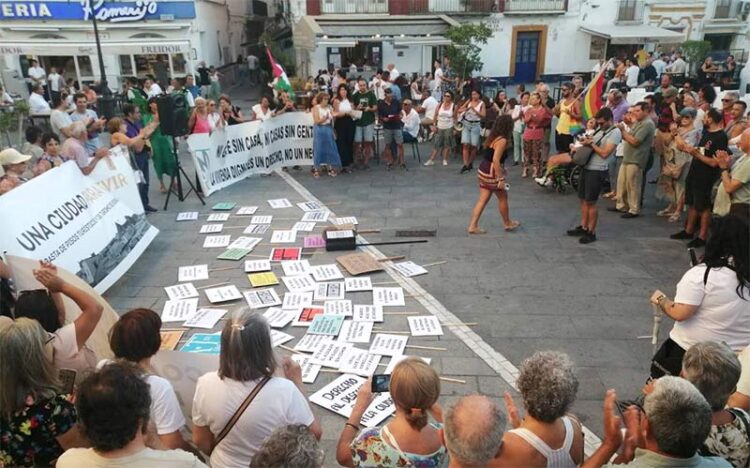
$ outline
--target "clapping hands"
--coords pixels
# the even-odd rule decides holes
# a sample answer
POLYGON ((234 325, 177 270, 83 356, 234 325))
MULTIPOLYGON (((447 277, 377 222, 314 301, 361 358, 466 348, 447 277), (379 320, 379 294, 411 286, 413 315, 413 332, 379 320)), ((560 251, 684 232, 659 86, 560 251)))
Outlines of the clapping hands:
POLYGON ((731 168, 731 156, 724 150, 720 150, 715 153, 714 157, 717 162, 719 167, 723 170, 731 168))

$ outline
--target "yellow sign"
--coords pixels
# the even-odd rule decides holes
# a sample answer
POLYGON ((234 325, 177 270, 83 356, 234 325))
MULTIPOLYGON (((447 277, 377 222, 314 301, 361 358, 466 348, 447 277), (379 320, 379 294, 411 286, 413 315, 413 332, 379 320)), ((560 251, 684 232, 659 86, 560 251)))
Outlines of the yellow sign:
POLYGON ((272 272, 263 272, 259 273, 249 274, 248 277, 249 281, 253 287, 261 287, 275 285, 279 284, 277 276, 272 272))

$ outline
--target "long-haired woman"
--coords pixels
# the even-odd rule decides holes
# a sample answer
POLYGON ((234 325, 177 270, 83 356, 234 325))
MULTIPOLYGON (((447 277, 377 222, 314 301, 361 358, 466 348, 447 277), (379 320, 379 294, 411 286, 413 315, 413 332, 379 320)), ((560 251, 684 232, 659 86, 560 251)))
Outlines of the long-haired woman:
MULTIPOLYGON (((173 153, 172 139, 164 134, 158 125, 149 138, 152 150, 152 157, 154 169, 160 185, 160 192, 165 193, 167 189, 164 183, 164 175, 171 177, 176 169, 176 165, 173 153)), ((160 122, 156 97, 151 97, 148 102, 148 111, 143 117, 143 122, 145 126, 153 122, 160 122)))
POLYGON ((520 223, 511 219, 509 213, 508 198, 507 191, 509 186, 506 182, 506 171, 504 167, 504 162, 507 155, 506 151, 512 138, 513 120, 508 114, 499 116, 486 140, 483 150, 483 160, 479 167, 478 173, 479 179, 479 197, 473 209, 470 223, 468 229, 469 234, 482 234, 487 232, 477 225, 483 211, 493 194, 497 195, 500 213, 506 231, 511 231, 517 228, 520 223))
POLYGON ((434 160, 442 149, 443 155, 443 166, 447 166, 450 152, 455 147, 455 139, 453 133, 453 128, 456 121, 456 117, 458 108, 454 101, 454 92, 448 89, 442 96, 442 100, 436 109, 433 118, 432 132, 434 136, 433 145, 433 150, 428 160, 423 165, 430 166, 435 164, 434 160))
POLYGON ((352 165, 353 161, 354 132, 355 132, 354 122, 351 117, 353 109, 349 96, 349 89, 346 83, 341 83, 338 87, 333 102, 334 130, 335 130, 336 144, 341 161, 343 172, 351 172, 350 166, 352 165))
POLYGON ((312 109, 312 113, 314 124, 313 137, 313 166, 312 173, 314 178, 319 178, 320 174, 320 168, 323 164, 327 167, 328 175, 334 178, 337 174, 337 170, 342 164, 336 144, 332 128, 333 113, 329 105, 329 93, 321 92, 315 97, 315 104, 312 109))
POLYGON ((523 163, 522 177, 527 177, 530 164, 532 168, 532 177, 537 178, 541 172, 541 161, 545 143, 545 128, 549 125, 551 117, 550 112, 542 104, 542 100, 539 93, 535 92, 530 94, 529 102, 530 106, 524 112, 523 120, 525 124, 525 128, 523 134, 523 149, 525 156, 523 163))

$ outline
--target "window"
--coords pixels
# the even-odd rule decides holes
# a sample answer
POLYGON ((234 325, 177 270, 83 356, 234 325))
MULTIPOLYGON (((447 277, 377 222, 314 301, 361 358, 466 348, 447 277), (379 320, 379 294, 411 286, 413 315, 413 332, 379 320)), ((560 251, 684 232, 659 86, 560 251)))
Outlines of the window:
POLYGON ((173 75, 182 74, 186 74, 186 68, 187 60, 182 53, 172 54, 172 64, 173 68, 172 73, 173 75))
POLYGON ((90 56, 76 56, 78 63, 79 72, 81 77, 94 76, 92 63, 90 56))
POLYGON ((605 57, 607 46, 607 40, 600 37, 592 36, 591 39, 589 60, 596 60, 605 59, 605 57))
POLYGON ((131 55, 119 55, 120 71, 120 75, 126 75, 130 76, 134 75, 133 67, 131 57, 132 59, 131 55))

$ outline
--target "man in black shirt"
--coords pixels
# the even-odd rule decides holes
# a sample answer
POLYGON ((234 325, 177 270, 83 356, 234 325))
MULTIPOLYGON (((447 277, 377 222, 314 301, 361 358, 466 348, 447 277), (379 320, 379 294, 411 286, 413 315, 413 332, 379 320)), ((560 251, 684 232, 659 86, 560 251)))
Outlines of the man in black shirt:
POLYGON ((726 134, 723 130, 723 115, 717 109, 711 108, 706 112, 703 120, 704 126, 703 135, 697 147, 693 147, 678 139, 677 149, 691 154, 694 158, 691 163, 686 180, 685 199, 685 204, 689 206, 688 218, 684 229, 669 237, 673 239, 691 239, 687 247, 703 247, 709 230, 712 212, 712 189, 720 175, 717 161, 714 157, 715 153, 720 150, 728 151, 728 139, 726 134), (694 238, 696 227, 699 222, 699 229, 698 237, 694 238))
POLYGON ((379 119, 383 124, 384 152, 384 157, 387 162, 387 170, 391 169, 393 165, 393 156, 391 148, 392 143, 396 143, 398 154, 398 164, 403 169, 407 169, 404 160, 403 139, 401 115, 401 106, 399 101, 394 98, 392 90, 389 88, 384 89, 384 100, 378 102, 377 106, 379 119))
POLYGON ((207 68, 205 62, 200 62, 197 71, 199 75, 198 85, 201 87, 201 94, 204 98, 207 94, 207 91, 210 84, 209 68, 207 68))

